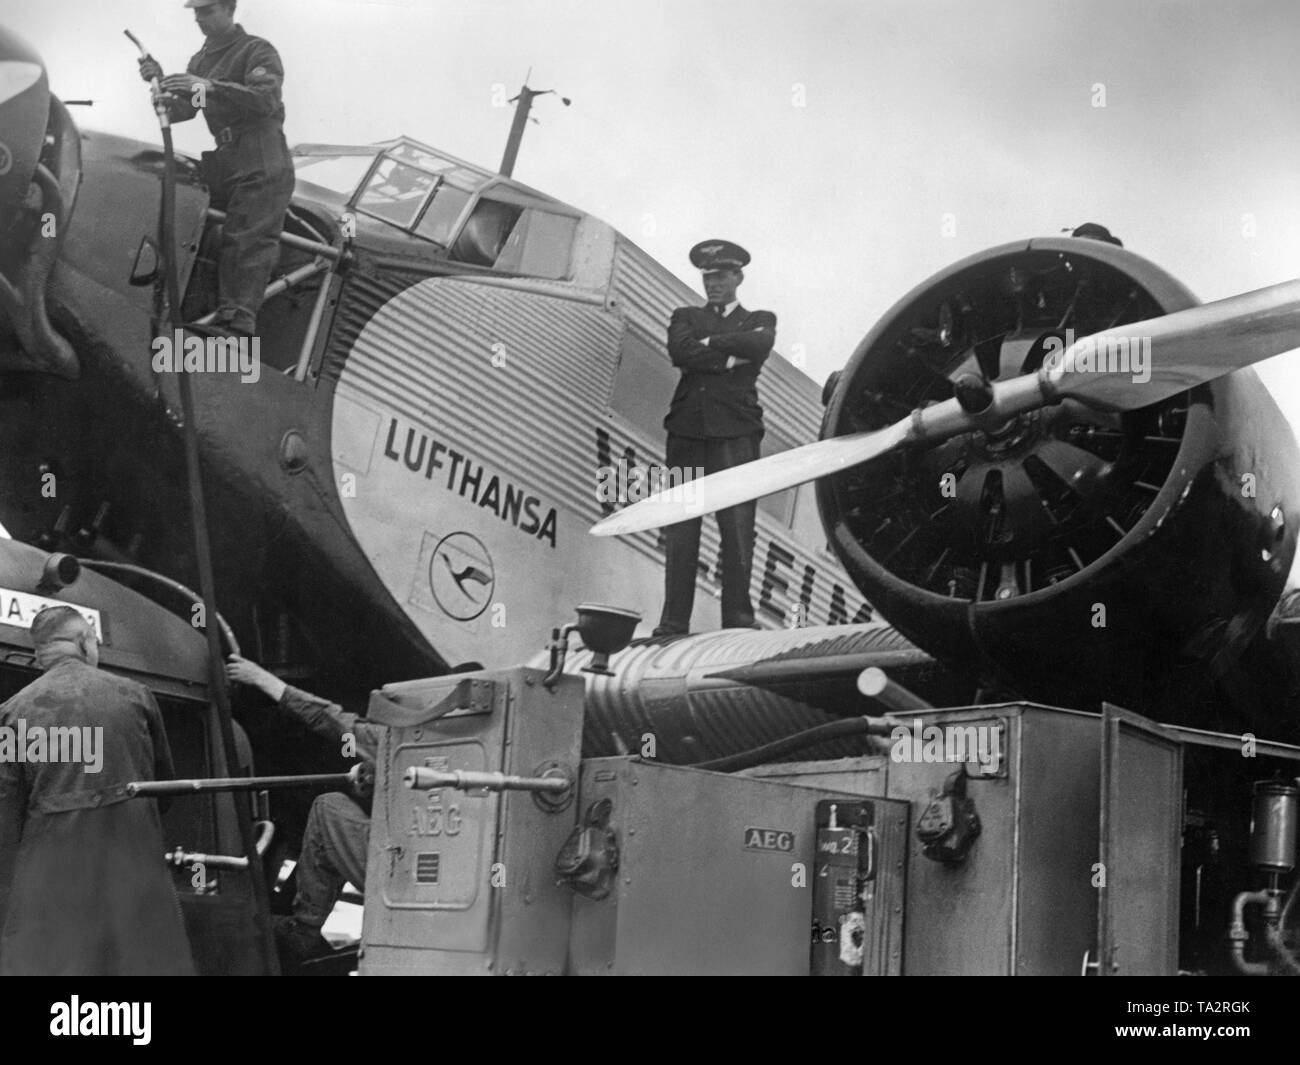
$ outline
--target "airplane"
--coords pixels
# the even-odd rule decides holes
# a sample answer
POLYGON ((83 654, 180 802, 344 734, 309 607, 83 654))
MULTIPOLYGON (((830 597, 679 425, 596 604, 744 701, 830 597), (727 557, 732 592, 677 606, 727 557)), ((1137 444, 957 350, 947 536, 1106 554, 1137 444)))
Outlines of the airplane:
MULTIPOLYGON (((1278 608, 1295 555, 1298 490, 1295 436, 1247 364, 1295 346, 1294 294, 1205 309, 1170 274, 1127 249, 1073 237, 1030 238, 976 254, 922 283, 886 314, 822 392, 790 362, 770 359, 760 382, 769 432, 738 496, 732 478, 698 480, 689 512, 601 497, 612 469, 632 498, 664 454, 661 420, 676 379, 662 340, 670 309, 700 298, 612 227, 549 196, 405 136, 371 145, 300 145, 279 274, 259 319, 260 377, 227 370, 192 374, 225 639, 291 681, 354 706, 372 689, 469 665, 528 662, 576 601, 608 601, 639 611, 642 637, 589 679, 584 755, 625 754, 645 719, 656 721, 665 760, 698 763, 841 715, 863 665, 882 662, 938 705, 968 705, 1008 693, 1072 707, 1113 699, 1165 721, 1294 731, 1295 647, 1278 608), (704 632, 673 641, 645 640, 662 592, 662 524, 761 495, 753 593, 765 631, 704 632), (1111 329, 1179 343, 1177 365, 1154 363, 1153 388, 1109 374, 1072 396, 1054 360, 1111 329), (704 730, 698 714, 719 691, 725 704, 704 730)), ((68 550, 137 593, 189 612, 196 569, 174 377, 154 371, 165 308, 156 207, 164 160, 156 146, 78 130, 30 45, 0 29, 0 134, 12 163, 0 173, 0 485, 0 521, 17 542, 3 552, 68 550)), ((175 259, 185 288, 181 318, 199 320, 212 308, 219 221, 190 160, 177 160, 175 259)), ((253 736, 260 768, 322 760, 289 736, 253 736)), ((716 627, 717 531, 704 525, 703 628, 716 627)))
MULTIPOLYGON (((670 308, 700 298, 607 224, 526 186, 404 137, 370 146, 298 145, 298 189, 286 220, 280 276, 259 320, 263 374, 194 373, 221 611, 250 654, 305 685, 357 706, 378 684, 440 673, 457 664, 527 661, 574 602, 611 600, 642 612, 644 637, 661 598, 663 540, 647 530, 614 541, 585 535, 593 519, 627 520, 600 486, 614 480, 633 493, 663 461, 661 418, 676 379, 662 342, 670 308)), ((1253 373, 1234 372, 1198 389, 1177 373, 1131 387, 1143 406, 1100 411, 1081 393, 1007 413, 1005 392, 1042 363, 1050 343, 1191 309, 1196 298, 1171 275, 1131 251, 1098 241, 1054 236, 984 251, 921 284, 885 315, 823 392, 786 359, 774 358, 759 380, 766 413, 765 464, 786 464, 795 475, 761 492, 752 594, 763 626, 799 630, 795 644, 891 626, 968 686, 1088 704, 1107 694, 1168 718, 1269 720, 1288 667, 1258 639, 1285 586, 1295 548, 1295 438, 1253 373), (918 406, 946 403, 947 439, 858 466, 873 448, 819 469, 806 456, 864 446, 842 437, 882 428, 918 406)), ((77 129, 31 47, 8 32, 0 47, 6 78, 0 117, 14 161, 0 187, 7 231, 0 288, 9 333, 0 343, 9 386, 0 397, 0 522, 18 539, 195 583, 174 375, 154 373, 152 345, 163 310, 156 217, 161 157, 155 147, 77 129)), ((185 319, 199 319, 214 303, 213 249, 219 224, 191 162, 182 159, 175 214, 185 319)), ((717 529, 705 522, 697 625, 717 627, 717 529)), ((786 651, 763 633, 729 640, 729 667, 786 651)), ((165 582, 118 573, 153 595, 165 582)), ((760 488, 763 465, 735 477, 760 488)))

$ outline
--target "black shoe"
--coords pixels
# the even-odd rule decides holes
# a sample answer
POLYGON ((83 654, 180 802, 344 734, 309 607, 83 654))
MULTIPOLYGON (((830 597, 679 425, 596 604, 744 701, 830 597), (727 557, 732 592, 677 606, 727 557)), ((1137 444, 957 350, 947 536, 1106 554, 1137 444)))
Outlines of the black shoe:
POLYGON ((311 959, 331 954, 332 949, 321 933, 320 928, 303 923, 293 916, 281 916, 273 918, 273 930, 282 965, 286 969, 295 969, 311 959))
POLYGON ((661 625, 653 629, 652 638, 668 638, 689 635, 689 629, 672 626, 667 626, 661 625))
POLYGON ((761 630, 762 626, 753 620, 746 622, 737 622, 725 623, 722 627, 725 629, 742 629, 761 630))

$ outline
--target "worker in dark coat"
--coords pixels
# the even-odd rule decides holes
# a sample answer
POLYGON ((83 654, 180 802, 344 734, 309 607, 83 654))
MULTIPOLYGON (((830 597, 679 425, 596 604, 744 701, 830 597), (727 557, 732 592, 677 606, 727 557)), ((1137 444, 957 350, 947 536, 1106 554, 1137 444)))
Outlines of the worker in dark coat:
POLYGON ((172 777, 172 762, 161 714, 152 694, 139 683, 98 670, 98 638, 89 623, 70 605, 43 609, 32 622, 31 634, 42 675, 0 707, 0 975, 193 975, 194 966, 179 904, 164 857, 165 848, 157 805, 153 799, 128 799, 125 784, 172 777))
MULTIPOLYGON (((744 249, 728 241, 712 240, 698 243, 690 252, 691 263, 702 271, 707 303, 705 307, 680 307, 673 312, 668 331, 668 354, 682 373, 664 424, 667 431, 666 461, 670 471, 691 471, 706 475, 758 459, 764 430, 762 409, 757 397, 757 379, 775 341, 776 316, 768 311, 749 311, 740 305, 735 294, 751 256, 744 249)), ((750 595, 756 502, 750 501, 717 512, 721 549, 723 627, 757 627, 750 595)), ((696 587, 701 518, 672 525, 666 531, 665 602, 655 636, 679 635, 689 631, 696 587)))
MULTIPOLYGON (((364 891, 370 829, 369 795, 361 799, 339 791, 316 796, 309 814, 297 867, 297 885, 292 916, 276 919, 275 934, 282 962, 288 970, 331 949, 320 931, 348 882, 364 891)), ((329 701, 293 687, 252 661, 232 654, 225 669, 229 680, 258 688, 280 708, 313 733, 338 746, 344 757, 358 757, 363 765, 363 776, 373 780, 373 768, 383 728, 329 701)))
POLYGON ((266 288, 279 260, 279 236, 295 185, 294 169, 283 131, 285 113, 281 98, 284 70, 277 52, 266 40, 247 34, 234 20, 235 0, 186 0, 207 42, 190 61, 185 74, 166 76, 153 58, 140 59, 141 75, 147 81, 157 77, 169 97, 168 110, 173 122, 188 121, 202 108, 217 149, 203 153, 203 176, 210 189, 212 206, 225 212, 218 270, 219 302, 214 325, 231 335, 252 335, 266 288))

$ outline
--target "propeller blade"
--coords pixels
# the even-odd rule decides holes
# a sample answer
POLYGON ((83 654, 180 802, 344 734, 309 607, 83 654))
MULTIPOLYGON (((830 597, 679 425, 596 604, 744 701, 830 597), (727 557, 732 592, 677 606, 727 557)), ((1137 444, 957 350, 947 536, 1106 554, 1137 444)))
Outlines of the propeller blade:
POLYGON ((1054 358, 1050 357, 1043 391, 1053 398, 1072 397, 1096 409, 1124 411, 1139 409, 1300 346, 1300 280, 1294 280, 1156 318, 1112 328, 1079 340, 1054 358))
POLYGON ((900 447, 942 440, 988 425, 996 425, 1021 412, 1039 408, 1051 400, 1044 394, 1041 375, 1026 375, 993 385, 984 409, 967 411, 955 397, 921 409, 884 429, 824 439, 663 490, 603 519, 589 530, 596 536, 624 535, 670 525, 768 495, 870 461, 900 447))
POLYGON ((610 515, 591 528, 591 534, 599 536, 623 535, 674 524, 774 493, 862 463, 891 451, 906 440, 913 420, 905 419, 885 429, 821 440, 665 489, 610 515))

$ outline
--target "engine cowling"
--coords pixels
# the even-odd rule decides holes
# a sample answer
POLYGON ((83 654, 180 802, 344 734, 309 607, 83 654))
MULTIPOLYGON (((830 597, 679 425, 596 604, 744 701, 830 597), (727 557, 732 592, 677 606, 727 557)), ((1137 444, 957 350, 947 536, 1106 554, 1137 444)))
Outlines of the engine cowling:
MULTIPOLYGON (((1121 415, 1101 413, 1070 400, 922 450, 904 451, 825 479, 817 486, 820 511, 833 548, 865 596, 905 635, 943 660, 984 673, 1030 698, 1082 706, 1106 699, 1174 719, 1195 719, 1187 700, 1228 675, 1277 602, 1295 556, 1299 455, 1290 426, 1253 372, 1245 370, 1160 403, 1121 415)), ((1161 268, 1122 248, 1089 239, 1054 238, 1015 243, 985 251, 938 273, 899 301, 862 342, 835 384, 823 419, 823 437, 885 426, 920 406, 954 396, 959 379, 1001 380, 1038 369, 1045 356, 1078 336, 1184 309, 1198 301, 1161 268)), ((1135 389, 1142 388, 1140 337, 1128 363, 1135 389)))
POLYGON ((45 69, 34 50, 14 34, 0 26, 0 231, 5 237, 0 243, 0 371, 35 370, 73 379, 80 375, 80 363, 68 340, 53 327, 47 302, 47 285, 71 218, 81 177, 79 133, 65 106, 49 92, 45 69))
POLYGON ((37 53, 19 37, 0 26, 0 212, 18 206, 28 198, 29 187, 41 152, 48 119, 50 97, 45 69, 37 53))

